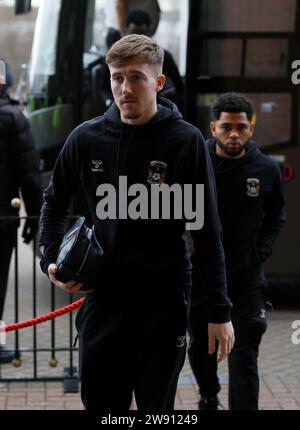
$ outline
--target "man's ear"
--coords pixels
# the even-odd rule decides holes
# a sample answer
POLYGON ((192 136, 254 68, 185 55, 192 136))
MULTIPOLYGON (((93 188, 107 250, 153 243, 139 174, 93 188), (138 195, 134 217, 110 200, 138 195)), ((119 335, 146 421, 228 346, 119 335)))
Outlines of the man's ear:
POLYGON ((217 136, 216 135, 216 131, 215 133, 216 127, 216 123, 213 121, 211 121, 210 124, 210 130, 213 137, 217 136))
POLYGON ((158 92, 162 90, 166 81, 166 76, 162 74, 159 74, 157 77, 157 86, 156 91, 158 92))

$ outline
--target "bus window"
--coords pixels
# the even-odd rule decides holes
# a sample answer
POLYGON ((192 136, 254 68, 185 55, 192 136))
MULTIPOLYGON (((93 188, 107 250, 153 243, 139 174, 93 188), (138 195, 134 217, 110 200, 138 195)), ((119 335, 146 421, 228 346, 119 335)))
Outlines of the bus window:
POLYGON ((160 22, 157 30, 153 38, 165 49, 171 53, 179 69, 181 75, 185 76, 186 56, 187 33, 188 17, 188 0, 160 0, 159 2, 161 10, 160 22))
POLYGON ((202 0, 202 12, 199 17, 199 31, 220 32, 290 32, 294 31, 297 0, 262 0, 225 0, 202 0))
POLYGON ((267 77, 271 78, 274 77, 285 77, 288 69, 288 40, 283 38, 279 39, 275 38, 271 39, 254 38, 247 41, 247 45, 245 65, 245 77, 256 77, 260 78, 267 77))
POLYGON ((199 75, 210 76, 240 76, 241 72, 242 56, 242 41, 238 39, 204 39, 203 44, 202 55, 198 62, 199 70, 199 75))
POLYGON ((105 15, 106 0, 96 0, 95 2, 94 17, 92 29, 92 39, 90 49, 93 51, 99 52, 103 54, 106 52, 106 38, 107 30, 105 15))
POLYGON ((59 16, 61 8, 61 0, 53 0, 50 2, 44 2, 42 7, 40 7, 36 25, 34 41, 32 49, 29 82, 30 92, 36 94, 44 94, 47 90, 48 80, 50 76, 55 74, 56 54, 56 50, 58 29, 59 16))
POLYGON ((266 149, 274 144, 274 142, 287 143, 292 140, 292 132, 291 128, 292 120, 292 98, 290 94, 278 93, 248 93, 247 95, 253 102, 256 113, 257 119, 254 138, 260 147, 266 149))
POLYGON ((242 76, 254 78, 273 77, 285 77, 287 73, 288 69, 287 65, 288 61, 288 40, 283 38, 252 38, 246 39, 229 37, 224 39, 218 38, 208 38, 203 40, 203 47, 200 61, 199 62, 199 75, 237 77, 242 76))

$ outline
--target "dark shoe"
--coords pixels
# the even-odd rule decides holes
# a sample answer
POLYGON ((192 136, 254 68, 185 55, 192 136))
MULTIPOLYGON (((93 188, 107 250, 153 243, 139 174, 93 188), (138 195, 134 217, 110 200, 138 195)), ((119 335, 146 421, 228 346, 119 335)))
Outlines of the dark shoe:
POLYGON ((4 347, 0 346, 0 363, 3 364, 12 362, 16 355, 15 352, 7 351, 4 347))
POLYGON ((198 405, 198 409, 201 410, 218 410, 219 402, 218 397, 216 396, 211 398, 203 397, 201 398, 198 405))

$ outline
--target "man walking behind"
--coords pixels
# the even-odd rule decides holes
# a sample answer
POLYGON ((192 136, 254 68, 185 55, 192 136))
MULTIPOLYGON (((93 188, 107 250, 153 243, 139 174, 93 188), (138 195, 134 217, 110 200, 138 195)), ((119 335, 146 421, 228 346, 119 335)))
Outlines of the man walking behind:
MULTIPOLYGON (((212 107, 213 120, 210 125, 213 138, 207 142, 215 174, 217 191, 219 213, 223 229, 225 257, 228 280, 228 294, 233 304, 232 317, 236 340, 234 348, 228 358, 229 370, 229 409, 238 410, 254 410, 258 408, 259 380, 257 362, 260 342, 267 326, 266 317, 266 288, 267 284, 262 265, 271 255, 274 242, 285 224, 283 187, 279 167, 272 159, 262 153, 251 138, 254 131, 252 104, 245 96, 234 93, 226 93, 217 98, 212 107)), ((207 291, 209 287, 209 281, 204 281, 197 261, 193 274, 192 304, 189 323, 190 343, 188 352, 190 363, 198 384, 201 398, 199 404, 199 409, 217 409, 219 404, 217 394, 221 390, 217 374, 216 352, 211 355, 207 354, 207 291)))

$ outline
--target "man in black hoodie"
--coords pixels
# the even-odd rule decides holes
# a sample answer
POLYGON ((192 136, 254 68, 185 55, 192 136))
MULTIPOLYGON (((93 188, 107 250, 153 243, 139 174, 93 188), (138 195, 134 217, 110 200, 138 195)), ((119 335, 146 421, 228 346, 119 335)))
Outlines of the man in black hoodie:
MULTIPOLYGON (((14 101, 8 96, 8 89, 13 83, 11 70, 8 64, 0 59, 4 70, 2 77, 6 79, 1 83, 1 66, 0 70, 0 218, 0 320, 2 320, 6 294, 10 262, 13 249, 16 243, 17 231, 19 225, 18 208, 12 206, 12 200, 19 197, 21 191, 26 211, 29 216, 38 216, 42 205, 42 194, 39 170, 39 158, 35 146, 33 137, 27 120, 14 101)), ((24 226, 22 236, 26 244, 35 238, 38 227, 38 220, 33 218, 27 220, 24 226)), ((13 360, 15 354, 0 346, 0 363, 7 363, 13 360)))
MULTIPOLYGON (((254 129, 252 121, 253 109, 251 102, 241 95, 234 93, 226 93, 217 98, 212 107, 213 120, 210 126, 213 139, 207 142, 215 174, 217 191, 219 213, 223 229, 225 257, 228 280, 228 294, 233 304, 232 318, 236 339, 235 345, 228 359, 229 369, 229 408, 235 410, 254 410, 258 408, 259 381, 257 365, 258 351, 262 336, 266 329, 266 281, 261 264, 271 256, 273 245, 285 222, 284 209, 284 199, 281 175, 278 165, 270 158, 262 153, 251 139, 254 129)), ((207 321, 205 317, 207 305, 206 291, 209 286, 204 281, 196 265, 193 275, 192 303, 189 323, 190 343, 188 352, 191 365, 197 381, 201 398, 199 404, 199 409, 217 409, 219 404, 217 396, 220 386, 217 374, 216 353, 208 355, 206 350, 207 338, 207 321)))
POLYGON ((82 185, 96 233, 105 253, 105 259, 99 279, 95 279, 95 285, 75 319, 79 335, 81 395, 86 409, 94 412, 113 409, 129 409, 134 391, 138 410, 167 410, 173 408, 178 377, 185 358, 186 307, 185 294, 187 268, 184 219, 146 219, 142 216, 132 219, 126 216, 133 202, 132 196, 128 195, 128 206, 122 207, 116 217, 99 215, 99 186, 107 184, 114 190, 117 203, 106 209, 112 213, 127 192, 118 186, 121 178, 127 177, 128 187, 135 186, 149 188, 163 185, 205 184, 205 223, 203 229, 193 231, 195 243, 205 275, 210 279, 209 304, 209 333, 212 352, 218 339, 221 346, 220 359, 224 359, 231 350, 234 339, 229 313, 231 306, 226 294, 226 277, 223 251, 215 199, 213 174, 209 157, 200 131, 184 121, 173 103, 164 99, 157 105, 156 95, 163 87, 165 78, 162 72, 163 50, 146 35, 129 35, 116 42, 107 53, 106 60, 110 70, 112 90, 115 101, 104 115, 81 125, 71 133, 58 158, 49 186, 45 192, 41 218, 42 269, 58 287, 70 292, 82 292, 83 285, 71 280, 64 284, 55 278, 57 252, 63 234, 71 196, 82 185))

